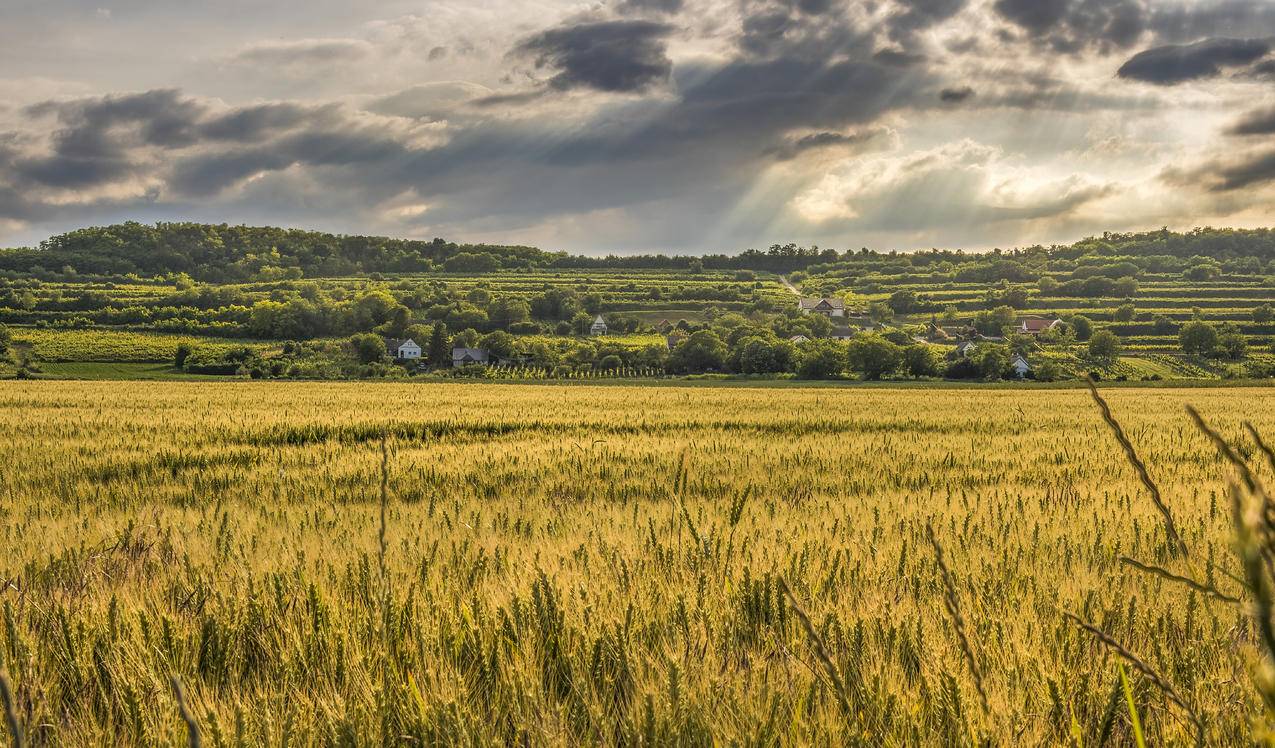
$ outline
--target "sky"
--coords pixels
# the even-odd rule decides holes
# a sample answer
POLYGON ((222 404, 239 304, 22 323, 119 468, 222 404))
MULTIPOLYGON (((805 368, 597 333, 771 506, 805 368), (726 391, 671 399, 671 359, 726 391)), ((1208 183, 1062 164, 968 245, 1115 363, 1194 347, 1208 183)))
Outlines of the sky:
POLYGON ((992 248, 1070 241, 1108 231, 1272 224, 1275 189, 1275 2, 1266 0, 637 0, 568 3, 558 0, 4 0, 0 5, 0 246, 28 245, 65 230, 122 221, 203 221, 534 246, 587 254, 731 252, 789 242, 842 249, 992 248))

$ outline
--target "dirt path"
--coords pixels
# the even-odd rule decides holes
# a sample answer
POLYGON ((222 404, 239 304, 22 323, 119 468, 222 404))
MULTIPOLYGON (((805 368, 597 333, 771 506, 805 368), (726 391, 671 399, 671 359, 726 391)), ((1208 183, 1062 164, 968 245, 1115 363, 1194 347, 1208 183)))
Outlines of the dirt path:
POLYGON ((784 286, 792 293, 800 297, 801 295, 799 290, 788 280, 786 276, 780 275, 779 277, 784 286))

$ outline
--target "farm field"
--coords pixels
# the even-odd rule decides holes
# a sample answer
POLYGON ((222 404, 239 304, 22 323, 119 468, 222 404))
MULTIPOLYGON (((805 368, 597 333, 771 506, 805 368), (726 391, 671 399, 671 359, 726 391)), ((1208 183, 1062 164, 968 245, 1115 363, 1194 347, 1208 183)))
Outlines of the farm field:
POLYGON ((177 676, 205 745, 361 744, 1132 745, 1131 701, 1148 745, 1192 745, 1199 724, 1209 746, 1251 743, 1262 708, 1251 678, 1255 636, 1247 610, 1120 562, 1122 555, 1203 580, 1238 597, 1224 464, 1182 410, 1189 402, 1247 457, 1261 481, 1275 478, 1240 429, 1246 419, 1268 437, 1275 432, 1275 388, 1109 389, 1106 396, 1171 509, 1189 555, 1175 556, 1158 512, 1090 400, 1079 390, 569 386, 238 382, 7 382, 0 391, 0 525, 5 551, 0 557, 0 666, 12 679, 15 714, 30 744, 174 744, 187 734, 168 679, 177 676), (1131 667, 1127 699, 1116 655, 1063 616, 1067 612, 1102 628, 1174 688, 1179 703, 1131 667), (926 528, 940 545, 953 583, 948 591, 926 528), (956 604, 967 649, 945 606, 956 604))

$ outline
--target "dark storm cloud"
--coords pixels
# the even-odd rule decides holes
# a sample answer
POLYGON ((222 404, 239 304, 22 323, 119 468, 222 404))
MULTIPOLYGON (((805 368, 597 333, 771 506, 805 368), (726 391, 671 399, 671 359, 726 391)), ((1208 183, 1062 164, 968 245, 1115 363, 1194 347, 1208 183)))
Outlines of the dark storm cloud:
POLYGON ((183 147, 196 141, 195 123, 204 113, 204 107, 172 90, 158 90, 143 93, 65 101, 46 102, 27 108, 27 115, 37 119, 53 116, 58 124, 50 139, 50 153, 30 154, 13 162, 12 169, 22 181, 55 188, 70 189, 84 188, 120 180, 136 172, 137 166, 129 156, 130 150, 140 145, 168 148, 183 147))
POLYGON ((586 88, 609 92, 639 92, 666 81, 672 71, 672 63, 666 52, 666 40, 674 28, 666 24, 639 20, 611 20, 569 24, 543 31, 523 40, 514 50, 514 54, 531 58, 537 67, 557 71, 549 81, 551 87, 561 90, 586 88))
POLYGON ((949 103, 959 103, 972 98, 975 94, 974 88, 967 86, 955 88, 944 88, 939 93, 939 97, 942 102, 949 103))
POLYGON ((898 0, 896 9, 889 17, 887 23, 889 36, 894 41, 906 43, 918 32, 941 23, 953 17, 967 6, 967 0, 898 0))
POLYGON ((1249 71, 1252 76, 1262 78, 1275 78, 1275 60, 1265 60, 1253 66, 1249 71))
POLYGON ((783 161, 791 160, 809 151, 833 147, 855 147, 864 145, 881 137, 886 131, 877 129, 851 133, 831 132, 818 132, 795 138, 791 138, 779 145, 767 149, 766 154, 774 156, 776 160, 783 161))
POLYGON ((620 0, 616 6, 617 10, 622 13, 647 13, 676 14, 684 7, 684 0, 620 0))
POLYGON ((1271 41, 1264 39, 1215 38, 1186 45, 1170 45, 1148 49, 1133 56, 1118 69, 1117 75, 1122 78, 1152 83, 1158 85, 1172 85, 1195 79, 1210 78, 1221 75, 1224 69, 1244 66, 1259 60, 1271 51, 1271 41))
POLYGON ((1252 135, 1266 135, 1275 134, 1275 108, 1268 108, 1249 112, 1242 117, 1227 131, 1229 134, 1245 136, 1252 135))
POLYGON ((257 142, 277 132, 295 128, 308 121, 322 120, 331 116, 336 107, 307 107, 290 103, 273 103, 242 108, 208 119, 199 125, 198 132, 203 138, 241 142, 257 142))
POLYGON ((871 43, 871 31, 857 29, 828 0, 742 0, 741 32, 738 41, 739 50, 749 57, 768 58, 783 56, 810 57, 836 55, 847 49, 871 43))
POLYGON ((1205 2, 1181 3, 1156 2, 1151 4, 1152 9, 1148 26, 1161 41, 1174 43, 1189 43, 1203 38, 1222 37, 1259 37, 1275 35, 1275 4, 1264 0, 1209 0, 1205 2))
POLYGON ((56 134, 56 139, 70 150, 89 142, 100 146, 103 141, 102 136, 116 126, 127 125, 140 125, 139 135, 146 144, 171 147, 189 144, 197 138, 191 126, 206 111, 203 105, 182 96, 177 90, 165 89, 136 94, 117 95, 63 102, 53 101, 41 103, 28 108, 27 114, 37 117, 54 115, 62 127, 56 134))
POLYGON ((209 105, 169 89, 142 93, 41 103, 28 108, 27 114, 36 120, 53 115, 61 126, 52 133, 47 150, 18 153, 17 147, 7 147, 3 162, 13 188, 83 190, 116 183, 138 174, 160 179, 175 193, 204 196, 215 194, 247 176, 299 164, 321 166, 363 163, 401 156, 407 150, 396 142, 394 134, 368 130, 336 105, 304 106, 285 101, 214 112, 209 105), (157 149, 166 155, 158 161, 147 154, 157 149))
POLYGON ((1220 192, 1236 190, 1270 182, 1275 179, 1275 151, 1266 151, 1249 155, 1242 160, 1216 167, 1213 189, 1220 192))
POLYGON ((1146 30, 1149 19, 1144 0, 996 0, 993 7, 1000 16, 1022 30, 1032 39, 1061 52, 1076 53, 1091 47, 1103 51, 1127 48, 1136 42, 1146 30))

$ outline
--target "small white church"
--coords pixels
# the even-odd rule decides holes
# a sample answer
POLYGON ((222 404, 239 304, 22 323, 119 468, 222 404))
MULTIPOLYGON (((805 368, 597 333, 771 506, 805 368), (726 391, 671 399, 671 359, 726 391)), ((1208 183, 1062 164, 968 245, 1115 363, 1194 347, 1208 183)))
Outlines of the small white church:
POLYGON ((590 335, 597 336, 602 336, 607 334, 608 328, 604 318, 599 313, 593 322, 590 328, 590 335))

